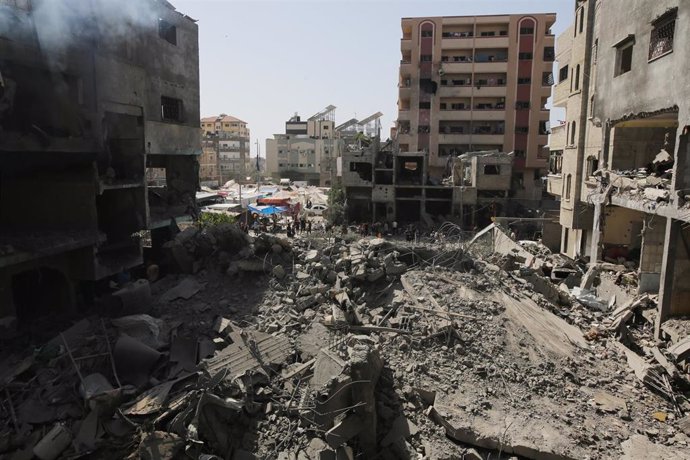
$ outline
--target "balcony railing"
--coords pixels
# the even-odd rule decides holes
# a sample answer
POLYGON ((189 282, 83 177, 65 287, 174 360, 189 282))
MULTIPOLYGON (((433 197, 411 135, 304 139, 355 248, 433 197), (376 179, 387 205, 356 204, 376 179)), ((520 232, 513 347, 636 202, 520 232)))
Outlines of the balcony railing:
POLYGON ((443 32, 442 34, 442 38, 449 38, 453 39, 458 38, 471 38, 474 36, 473 32, 443 32))

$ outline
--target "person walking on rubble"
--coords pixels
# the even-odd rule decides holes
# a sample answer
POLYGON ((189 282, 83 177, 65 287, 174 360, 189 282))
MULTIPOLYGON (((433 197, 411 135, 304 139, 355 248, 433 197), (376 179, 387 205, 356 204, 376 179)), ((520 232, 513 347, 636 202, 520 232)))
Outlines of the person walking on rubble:
POLYGON ((307 223, 307 233, 310 234, 311 234, 312 230, 312 224, 311 220, 308 220, 307 223))

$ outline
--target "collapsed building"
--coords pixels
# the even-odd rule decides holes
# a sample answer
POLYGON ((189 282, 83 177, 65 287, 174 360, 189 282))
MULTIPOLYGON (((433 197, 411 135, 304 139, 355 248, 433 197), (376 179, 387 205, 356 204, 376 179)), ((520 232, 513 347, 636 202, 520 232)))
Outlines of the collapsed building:
POLYGON ((464 227, 471 228, 487 225, 493 217, 515 210, 508 205, 513 195, 512 179, 513 154, 495 151, 469 152, 452 159, 451 176, 442 182, 431 179, 428 170, 429 155, 424 152, 403 152, 398 150, 393 142, 382 144, 376 138, 371 145, 346 151, 343 155, 342 182, 346 192, 348 220, 359 222, 381 221, 406 223, 423 222, 432 225, 435 219, 442 221, 457 217, 464 227))
POLYGON ((682 96, 690 87, 687 53, 673 51, 687 39, 690 10, 684 3, 672 0, 653 3, 637 1, 625 6, 634 14, 620 16, 620 2, 580 1, 574 2, 576 22, 558 41, 564 44, 560 74, 561 80, 555 89, 555 104, 566 106, 569 113, 564 135, 559 136, 564 147, 556 150, 552 142, 552 170, 549 179, 549 191, 561 198, 562 252, 572 257, 587 257, 593 263, 604 261, 617 263, 620 271, 631 270, 635 276, 634 284, 638 293, 659 293, 657 334, 666 318, 690 314, 685 297, 690 288, 687 282, 690 264, 688 190, 688 138, 690 122, 690 107, 682 96))
POLYGON ((200 153, 198 28, 194 20, 177 11, 169 2, 156 0, 117 2, 97 0, 75 1, 12 0, 0 2, 0 316, 15 316, 26 322, 47 311, 64 312, 73 308, 90 290, 77 288, 143 264, 141 237, 149 232, 154 247, 170 236, 171 224, 196 214, 195 195, 198 185, 198 157, 200 153))

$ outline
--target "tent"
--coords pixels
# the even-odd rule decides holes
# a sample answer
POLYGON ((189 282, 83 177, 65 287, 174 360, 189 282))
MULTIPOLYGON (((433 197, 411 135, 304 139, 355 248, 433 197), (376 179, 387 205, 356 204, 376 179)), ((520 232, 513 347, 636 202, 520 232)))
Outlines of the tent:
POLYGON ((259 215, 268 216, 266 215, 280 214, 286 212, 286 208, 284 207, 268 205, 266 206, 253 206, 251 205, 247 207, 251 213, 255 213, 259 215))

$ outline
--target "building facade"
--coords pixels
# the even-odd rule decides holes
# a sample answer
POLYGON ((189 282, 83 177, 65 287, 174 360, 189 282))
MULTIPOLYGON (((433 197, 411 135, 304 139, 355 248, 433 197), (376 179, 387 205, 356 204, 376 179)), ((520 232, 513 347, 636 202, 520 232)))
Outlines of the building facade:
POLYGON ((276 179, 283 178, 288 178, 294 181, 306 181, 311 185, 329 186, 333 183, 336 173, 336 160, 342 150, 342 140, 336 135, 335 114, 335 106, 330 105, 307 120, 302 120, 300 116, 296 114, 285 123, 285 132, 266 140, 266 172, 276 179))
POLYGON ((573 33, 573 44, 578 33, 591 34, 580 69, 583 89, 590 88, 590 94, 582 94, 580 121, 583 110, 591 120, 587 123, 578 122, 568 113, 567 144, 581 143, 574 166, 567 167, 568 148, 563 152, 562 173, 549 178, 551 192, 561 189, 562 201, 570 193, 574 213, 577 200, 581 202, 580 209, 592 209, 591 226, 568 217, 562 218, 564 235, 586 232, 575 245, 565 236, 560 249, 567 254, 587 254, 592 261, 614 260, 636 268, 639 292, 658 293, 657 334, 661 331, 663 322, 670 317, 690 314, 686 299, 690 289, 687 280, 690 275, 690 194, 690 179, 688 135, 690 131, 690 104, 681 96, 690 90, 689 57, 682 47, 690 36, 690 5, 678 0, 646 1, 604 1, 588 0, 575 2, 576 16, 573 33), (587 76, 594 80, 585 85, 587 76), (566 181, 559 188, 558 181, 566 181))
POLYGON ((207 182, 216 182, 220 185, 232 179, 236 180, 243 179, 256 168, 251 168, 250 143, 250 132, 246 122, 230 115, 222 114, 216 117, 201 118, 201 124, 203 139, 203 153, 201 159, 201 180, 207 182))
POLYGON ((574 4, 575 22, 557 38, 558 79, 553 92, 553 104, 566 110, 566 118, 561 126, 553 128, 549 142, 551 154, 548 182, 548 191, 560 199, 561 248, 563 253, 571 257, 590 256, 592 232, 593 205, 590 198, 596 186, 594 175, 598 169, 598 162, 601 152, 602 133, 600 120, 595 119, 592 111, 594 107, 593 100, 596 90, 597 58, 600 22, 597 12, 600 6, 598 0, 576 0, 574 4))
POLYGON ((198 188, 198 156, 200 152, 198 30, 196 23, 166 2, 128 0, 127 9, 113 3, 86 0, 67 15, 57 2, 45 0, 10 0, 0 4, 0 16, 14 18, 13 27, 0 29, 0 248, 0 316, 16 315, 22 323, 47 313, 60 313, 73 307, 80 296, 76 287, 120 273, 143 263, 141 233, 149 230, 154 246, 167 239, 175 222, 196 215, 195 194, 198 188))
POLYGON ((551 91, 555 39, 550 30, 556 19, 556 14, 431 17, 402 19, 401 59, 396 134, 400 151, 423 151, 429 154, 428 179, 437 182, 451 174, 452 158, 467 152, 495 150, 502 152, 515 152, 512 178, 515 200, 525 200, 530 207, 538 208, 542 199, 543 183, 541 179, 548 167, 547 139, 549 114, 546 103, 551 91))

